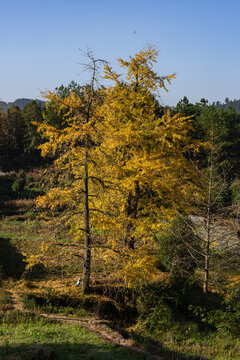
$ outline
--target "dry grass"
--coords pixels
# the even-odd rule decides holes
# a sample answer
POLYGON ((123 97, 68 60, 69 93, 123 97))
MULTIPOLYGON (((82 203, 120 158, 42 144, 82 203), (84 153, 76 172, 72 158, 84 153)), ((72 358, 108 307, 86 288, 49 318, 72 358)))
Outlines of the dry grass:
POLYGON ((26 199, 18 199, 5 201, 4 206, 8 208, 11 208, 17 210, 29 210, 33 208, 34 204, 34 200, 32 199, 28 199, 24 198, 26 199))

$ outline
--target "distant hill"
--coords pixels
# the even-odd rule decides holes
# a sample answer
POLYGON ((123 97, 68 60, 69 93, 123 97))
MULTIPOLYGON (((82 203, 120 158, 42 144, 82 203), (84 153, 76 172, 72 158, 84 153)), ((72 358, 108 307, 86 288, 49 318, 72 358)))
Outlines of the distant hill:
MULTIPOLYGON (((21 98, 19 99, 17 99, 13 102, 8 102, 0 101, 0 107, 2 107, 3 111, 5 111, 13 106, 17 106, 21 109, 23 109, 25 106, 26 105, 32 101, 33 101, 33 99, 21 98)), ((35 98, 35 101, 39 103, 43 106, 45 105, 45 102, 41 100, 36 100, 35 98)))
POLYGON ((240 99, 236 100, 237 99, 231 100, 228 99, 230 98, 226 98, 224 103, 222 103, 218 101, 213 103, 213 105, 214 105, 221 108, 225 110, 228 108, 232 108, 238 113, 240 113, 240 99))
MULTIPOLYGON (((25 106, 26 105, 32 101, 34 100, 32 99, 24 98, 20 98, 18 99, 17 99, 13 102, 8 102, 0 101, 0 108, 2 108, 4 112, 5 111, 13 106, 17 106, 21 109, 23 109, 25 106)), ((225 110, 230 107, 234 109, 237 113, 240 113, 240 99, 236 100, 237 99, 231 100, 230 101, 228 97, 227 99, 226 97, 225 102, 222 103, 218 101, 214 102, 212 104, 225 110)), ((42 107, 44 107, 46 102, 44 101, 35 99, 35 101, 36 101, 42 105, 42 107)))

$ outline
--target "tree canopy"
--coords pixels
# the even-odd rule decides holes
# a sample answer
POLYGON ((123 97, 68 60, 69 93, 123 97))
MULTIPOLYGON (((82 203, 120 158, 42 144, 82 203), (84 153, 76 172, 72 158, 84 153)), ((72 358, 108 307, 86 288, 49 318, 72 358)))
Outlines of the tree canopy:
MULTIPOLYGON (((67 96, 50 91, 46 97, 58 110, 63 116, 65 125, 61 128, 45 123, 38 124, 38 130, 46 140, 40 147, 43 156, 50 154, 54 157, 53 169, 54 176, 50 177, 51 186, 44 196, 38 197, 37 204, 41 207, 47 207, 53 211, 60 210, 63 218, 71 227, 80 245, 86 232, 103 247, 103 258, 119 257, 123 266, 120 272, 129 284, 134 280, 152 277, 156 258, 154 254, 154 238, 157 231, 166 227, 176 215, 178 211, 186 211, 188 203, 187 199, 191 193, 197 192, 197 181, 194 181, 194 172, 187 155, 198 151, 200 144, 189 136, 192 127, 189 117, 173 114, 168 109, 163 116, 159 117, 159 108, 156 95, 159 89, 166 89, 166 84, 174 78, 174 74, 167 76, 159 76, 153 69, 153 65, 157 60, 158 52, 150 47, 146 50, 141 51, 128 61, 119 59, 120 65, 127 71, 123 80, 106 64, 105 69, 105 78, 113 80, 114 86, 99 89, 89 88, 82 89, 80 93, 73 91, 67 96), (86 229, 86 215, 88 219, 88 224, 86 229), (86 193, 88 198, 86 207, 86 193)), ((87 246, 89 251, 95 245, 92 241, 87 246)), ((83 266, 87 266, 85 256, 83 266)))

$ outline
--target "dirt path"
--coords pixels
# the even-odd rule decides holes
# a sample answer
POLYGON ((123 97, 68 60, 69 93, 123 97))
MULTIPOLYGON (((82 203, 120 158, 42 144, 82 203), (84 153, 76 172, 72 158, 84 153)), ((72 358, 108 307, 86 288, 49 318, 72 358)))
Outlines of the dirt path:
MULTIPOLYGON (((156 355, 142 349, 134 343, 133 339, 128 339, 122 335, 122 333, 112 326, 112 324, 108 321, 95 318, 86 318, 84 319, 67 316, 63 316, 55 314, 49 314, 36 312, 39 316, 45 318, 56 321, 72 324, 78 324, 86 329, 91 332, 98 334, 101 338, 110 342, 115 345, 123 347, 126 349, 133 351, 155 360, 167 360, 168 357, 156 355)), ((18 311, 25 312, 29 312, 25 310, 24 311, 22 303, 17 293, 13 290, 9 291, 12 298, 13 304, 13 310, 18 311)))

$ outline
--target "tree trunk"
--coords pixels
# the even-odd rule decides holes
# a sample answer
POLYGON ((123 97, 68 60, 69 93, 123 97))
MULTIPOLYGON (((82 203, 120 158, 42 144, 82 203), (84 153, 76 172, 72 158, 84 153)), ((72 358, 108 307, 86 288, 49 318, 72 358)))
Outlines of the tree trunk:
MULTIPOLYGON (((211 235, 212 210, 213 182, 213 145, 212 147, 209 162, 209 174, 208 191, 207 212, 206 223, 206 227, 207 235, 205 248, 204 259, 204 275, 203 288, 203 292, 207 297, 208 291, 209 271, 209 254, 211 235)), ((212 145, 213 143, 213 134, 212 136, 212 145)))
POLYGON ((88 159, 89 155, 87 150, 85 154, 84 176, 84 226, 85 240, 84 253, 83 274, 82 290, 84 294, 85 293, 88 292, 89 288, 90 277, 91 269, 91 247, 90 249, 91 243, 90 233, 89 218, 89 203, 88 182, 88 159))
POLYGON ((138 206, 138 204, 140 196, 140 189, 139 182, 135 180, 135 193, 134 195, 130 192, 127 200, 126 211, 128 218, 129 216, 129 221, 126 228, 126 235, 124 239, 124 246, 128 248, 129 249, 134 249, 134 247, 135 241, 134 236, 130 235, 134 232, 134 227, 133 220, 137 218, 138 206))
POLYGON ((208 213, 206 221, 207 236, 206 241, 205 251, 204 258, 204 277, 203 288, 203 292, 206 296, 208 292, 209 269, 209 258, 210 240, 210 234, 211 218, 209 209, 208 208, 208 213))

